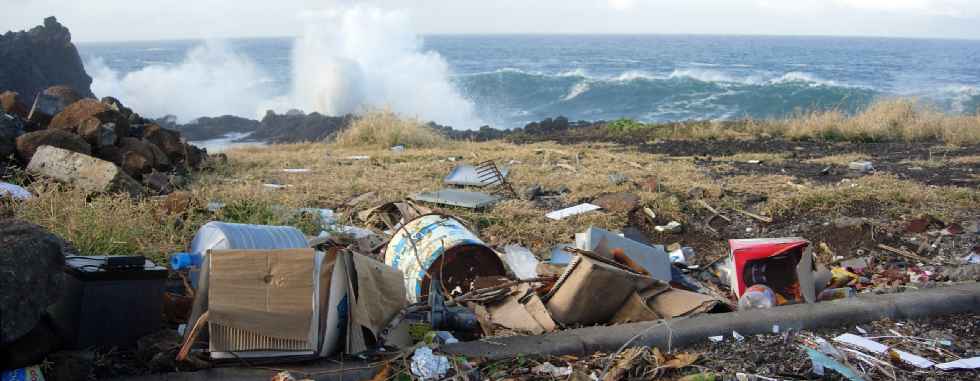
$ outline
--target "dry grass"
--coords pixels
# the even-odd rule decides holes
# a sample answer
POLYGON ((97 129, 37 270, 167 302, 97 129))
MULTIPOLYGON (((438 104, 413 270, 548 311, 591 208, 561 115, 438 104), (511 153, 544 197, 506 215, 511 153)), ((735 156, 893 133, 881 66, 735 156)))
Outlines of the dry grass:
POLYGON ((660 139, 712 140, 723 139, 751 139, 761 137, 780 137, 797 140, 822 140, 868 142, 879 141, 935 141, 950 145, 968 145, 980 143, 980 114, 970 115, 952 115, 933 109, 918 102, 914 99, 898 98, 877 101, 859 113, 852 115, 836 110, 811 112, 783 119, 763 120, 747 120, 736 122, 694 122, 663 124, 644 124, 631 121, 616 121, 608 127, 611 135, 641 136, 647 140, 660 139))
POLYGON ((839 111, 830 111, 816 112, 775 122, 769 127, 769 133, 793 139, 817 139, 859 141, 938 141, 953 145, 975 144, 980 142, 980 115, 966 116, 949 115, 921 105, 913 99, 890 99, 876 102, 863 111, 853 116, 848 116, 839 111))
MULTIPOLYGON (((343 220, 356 224, 356 212, 385 202, 401 200, 415 192, 442 189, 442 179, 459 161, 446 160, 450 157, 462 157, 465 163, 493 160, 512 169, 509 179, 518 190, 535 183, 551 190, 566 185, 571 191, 562 196, 555 207, 576 205, 608 192, 628 191, 637 194, 644 204, 664 218, 693 223, 701 209, 687 194, 694 187, 702 188, 709 203, 718 207, 745 207, 738 195, 764 195, 768 200, 757 210, 780 221, 799 218, 810 220, 862 212, 886 217, 927 212, 943 219, 968 216, 980 202, 980 190, 954 187, 932 187, 882 174, 866 176, 844 183, 793 185, 799 181, 790 175, 759 175, 719 176, 715 169, 699 166, 692 160, 645 153, 617 145, 559 145, 552 143, 521 145, 495 141, 482 143, 464 142, 393 152, 387 142, 373 147, 314 143, 245 148, 228 151, 229 163, 218 170, 198 175, 190 190, 197 206, 176 225, 176 216, 162 214, 157 200, 132 201, 125 197, 105 196, 90 197, 72 190, 36 184, 37 199, 14 205, 14 215, 46 226, 76 244, 85 255, 142 253, 156 258, 185 248, 200 225, 211 219, 249 223, 294 225, 312 234, 311 222, 290 212, 300 207, 334 208, 343 220), (632 184, 653 176, 659 183, 659 191, 646 191, 632 184), (209 201, 220 201, 227 205, 221 213, 211 215, 202 208, 209 201), (349 200, 370 191, 375 195, 355 207, 343 206, 349 200), (614 186, 607 178, 610 173, 621 173, 633 181, 614 186), (276 191, 263 187, 264 183, 288 184, 288 188, 276 191), (309 173, 285 173, 284 168, 310 168, 309 173), (368 155, 370 160, 349 160, 351 155, 368 155)), ((442 210, 476 223, 481 237, 490 245, 523 244, 540 254, 555 244, 572 241, 574 234, 590 226, 619 230, 636 219, 624 213, 596 212, 561 221, 548 221, 543 215, 555 208, 523 200, 506 200, 486 211, 451 208, 442 210)), ((778 160, 778 156, 733 155, 732 160, 778 160)), ((855 158, 845 155, 823 158, 828 162, 850 161, 855 158)))
POLYGON ((335 140, 336 145, 344 147, 387 148, 397 145, 403 145, 410 148, 424 148, 439 147, 448 144, 448 139, 416 119, 404 118, 399 116, 388 110, 379 110, 366 113, 358 117, 349 128, 340 133, 335 140))

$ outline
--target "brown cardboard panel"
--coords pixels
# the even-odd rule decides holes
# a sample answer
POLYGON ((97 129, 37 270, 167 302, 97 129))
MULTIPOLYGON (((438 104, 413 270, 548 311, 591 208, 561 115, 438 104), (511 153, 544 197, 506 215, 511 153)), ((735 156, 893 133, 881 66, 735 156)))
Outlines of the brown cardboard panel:
POLYGON ((216 250, 211 252, 209 296, 208 307, 211 322, 223 326, 276 338, 305 341, 309 339, 314 304, 313 299, 313 263, 315 253, 313 249, 286 249, 282 250, 216 250))

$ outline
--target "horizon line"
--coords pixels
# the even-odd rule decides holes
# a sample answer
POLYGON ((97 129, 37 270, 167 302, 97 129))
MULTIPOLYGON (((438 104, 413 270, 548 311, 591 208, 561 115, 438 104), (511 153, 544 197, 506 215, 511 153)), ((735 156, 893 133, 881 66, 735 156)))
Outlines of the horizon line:
MULTIPOLYGON (((794 34, 783 34, 699 33, 674 33, 662 32, 640 33, 557 33, 510 32, 506 33, 419 33, 423 39, 430 36, 435 37, 529 37, 533 36, 570 37, 596 36, 613 37, 671 36, 706 37, 759 38, 763 37, 778 38, 822 38, 916 40, 969 41, 980 41, 980 37, 896 36, 872 35, 794 34)), ((300 37, 296 35, 281 35, 275 36, 257 35, 255 36, 193 37, 175 38, 140 39, 126 40, 80 40, 72 42, 79 44, 117 43, 164 42, 223 40, 268 39, 294 39, 300 37)))

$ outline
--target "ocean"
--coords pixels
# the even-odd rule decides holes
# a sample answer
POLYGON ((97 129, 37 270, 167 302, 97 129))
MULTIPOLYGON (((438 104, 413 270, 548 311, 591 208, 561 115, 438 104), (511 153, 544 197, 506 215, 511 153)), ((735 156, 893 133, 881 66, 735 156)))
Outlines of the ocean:
POLYGON ((390 107, 403 113, 460 128, 475 128, 484 123, 497 128, 512 128, 560 114, 572 120, 610 120, 624 117, 644 121, 712 120, 744 118, 780 118, 817 110, 838 109, 853 113, 879 98, 909 97, 951 113, 975 113, 980 105, 980 41, 966 40, 795 37, 656 35, 427 35, 390 45, 386 39, 337 43, 322 37, 238 39, 217 42, 169 41, 77 44, 88 71, 96 78, 93 88, 98 95, 115 95, 147 116, 177 115, 185 121, 201 116, 229 114, 258 118, 269 108, 282 112, 294 108, 331 114, 354 110, 363 106, 390 107))

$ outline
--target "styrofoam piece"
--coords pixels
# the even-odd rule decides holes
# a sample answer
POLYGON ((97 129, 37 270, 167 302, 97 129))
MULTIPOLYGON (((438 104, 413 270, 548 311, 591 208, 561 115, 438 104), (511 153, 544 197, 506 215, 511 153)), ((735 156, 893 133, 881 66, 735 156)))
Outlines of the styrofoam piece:
POLYGON ((548 213, 545 216, 550 219, 555 220, 560 220, 568 217, 593 211, 601 209, 599 206, 587 203, 583 203, 578 205, 548 213))

